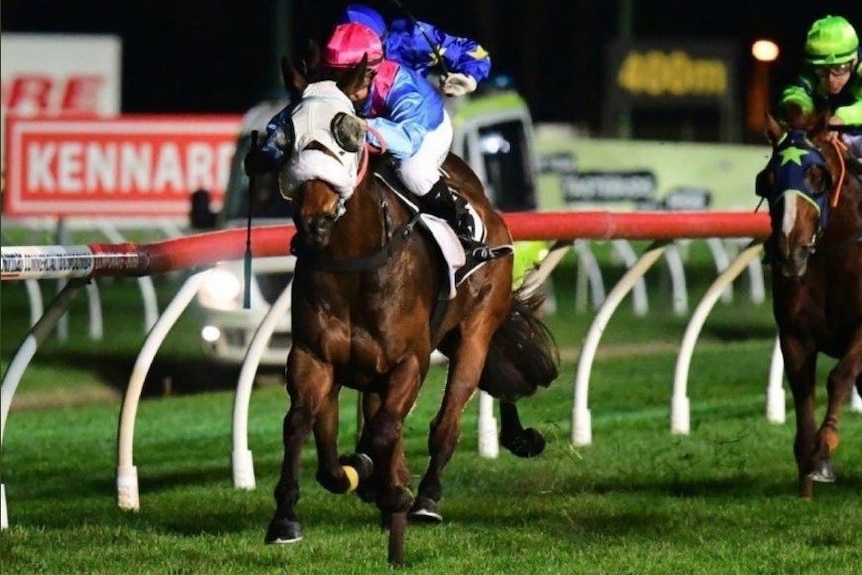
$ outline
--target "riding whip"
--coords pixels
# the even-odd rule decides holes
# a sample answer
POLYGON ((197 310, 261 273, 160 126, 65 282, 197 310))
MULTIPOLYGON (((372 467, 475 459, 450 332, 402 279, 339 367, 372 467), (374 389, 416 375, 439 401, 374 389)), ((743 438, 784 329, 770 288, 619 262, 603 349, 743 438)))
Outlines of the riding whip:
MULTIPOLYGON (((253 194, 256 188, 256 176, 253 171, 249 174, 248 191, 247 224, 247 230, 246 247, 244 255, 244 286, 243 309, 250 309, 250 290, 252 263, 251 235, 253 194)), ((256 153, 258 144, 258 130, 251 130, 251 153, 256 153)))

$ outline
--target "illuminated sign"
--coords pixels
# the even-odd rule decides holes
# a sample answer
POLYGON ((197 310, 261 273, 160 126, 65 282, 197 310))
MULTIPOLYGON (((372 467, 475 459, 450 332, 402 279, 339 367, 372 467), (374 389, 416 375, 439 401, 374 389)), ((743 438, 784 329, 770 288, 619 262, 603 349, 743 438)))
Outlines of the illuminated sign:
POLYGON ((733 41, 717 39, 654 39, 613 41, 606 46, 603 84, 605 88, 602 111, 602 133, 619 137, 652 137, 667 138, 673 132, 679 130, 679 137, 691 139, 693 133, 715 132, 715 126, 701 117, 695 119, 692 114, 710 110, 718 113, 718 138, 723 141, 736 141, 742 123, 738 103, 738 49, 733 41), (662 120, 663 124, 659 127, 655 122, 660 115, 649 116, 651 110, 679 111, 679 125, 662 120), (683 125, 688 132, 686 136, 682 134, 683 125), (642 119, 636 118, 636 110, 642 119))
POLYGON ((241 120, 239 116, 207 115, 122 115, 113 118, 73 119, 43 118, 10 118, 7 124, 7 157, 6 188, 3 195, 4 214, 12 216, 140 216, 185 217, 189 210, 191 194, 198 189, 208 189, 217 203, 222 203, 241 120))
POLYGON ((561 182, 564 198, 567 203, 588 202, 620 202, 629 201, 637 203, 649 201, 655 198, 657 183, 655 175, 649 171, 586 171, 561 175, 561 182))
POLYGON ((633 49, 625 54, 617 74, 617 86, 635 95, 654 97, 721 97, 728 91, 728 65, 719 58, 698 58, 682 50, 665 51, 655 50, 644 51, 633 49))

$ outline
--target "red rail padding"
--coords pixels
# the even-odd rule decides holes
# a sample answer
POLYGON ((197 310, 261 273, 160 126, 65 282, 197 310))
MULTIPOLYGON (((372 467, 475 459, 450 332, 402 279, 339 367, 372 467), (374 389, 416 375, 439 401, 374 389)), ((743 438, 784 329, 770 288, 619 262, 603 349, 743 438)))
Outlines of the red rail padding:
MULTIPOLYGON (((515 240, 627 239, 637 240, 724 237, 767 237, 770 231, 768 214, 730 212, 593 212, 559 212, 545 213, 525 212, 503 214, 515 240)), ((242 258, 245 248, 245 228, 238 228, 170 240, 141 246, 148 259, 147 273, 155 273, 206 265, 221 261, 242 258)), ((286 255, 295 229, 291 226, 265 226, 252 229, 252 252, 255 257, 286 255)))
POLYGON ((770 232, 769 216, 765 213, 729 212, 627 212, 585 211, 579 212, 532 213, 528 212, 512 213, 504 215, 515 240, 629 239, 634 240, 650 240, 721 237, 739 237, 766 238, 770 232))
MULTIPOLYGON (((218 262, 241 259, 246 249, 246 228, 240 227, 162 241, 149 244, 89 244, 85 246, 3 247, 3 279, 71 277, 136 276, 209 266, 218 262)), ((503 214, 515 241, 525 240, 572 241, 576 239, 602 239, 661 240, 719 237, 765 238, 771 232, 769 219, 766 213, 719 212, 612 212, 604 211, 572 212, 543 213, 527 212, 503 214)), ((282 256, 289 254, 289 245, 295 231, 292 225, 252 227, 252 253, 254 257, 282 256)))

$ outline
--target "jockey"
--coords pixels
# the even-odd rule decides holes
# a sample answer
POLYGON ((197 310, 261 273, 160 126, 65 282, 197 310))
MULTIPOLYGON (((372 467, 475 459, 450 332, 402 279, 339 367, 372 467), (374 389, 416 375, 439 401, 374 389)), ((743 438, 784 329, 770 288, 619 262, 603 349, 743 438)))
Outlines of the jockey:
POLYGON ((830 109, 833 115, 830 121, 833 125, 848 124, 860 127, 843 135, 844 141, 851 147, 853 157, 862 158, 862 52, 856 30, 845 18, 838 16, 827 16, 814 22, 808 32, 805 47, 805 68, 802 74, 782 92, 780 103, 783 113, 790 122, 810 113, 830 109))
MULTIPOLYGON (((464 199, 449 189, 439 172, 453 142, 453 128, 440 94, 415 71, 394 61, 385 59, 380 37, 370 28, 357 22, 337 25, 324 49, 316 75, 336 79, 346 70, 357 65, 367 56, 367 84, 356 94, 350 95, 358 116, 363 119, 367 128, 366 141, 377 148, 386 150, 395 161, 397 173, 406 187, 414 196, 421 210, 446 220, 464 245, 471 250, 481 245, 473 239, 476 225, 464 199)), ((289 105, 269 121, 263 147, 246 155, 245 164, 247 173, 262 173, 278 169, 284 160, 284 154, 273 141, 279 127, 291 121, 291 109, 289 105)))
POLYGON ((356 23, 363 24, 373 30, 381 38, 386 58, 416 71, 426 78, 446 96, 454 97, 463 96, 474 91, 479 83, 489 76, 491 64, 488 52, 474 40, 450 35, 430 24, 406 18, 395 19, 388 27, 383 17, 374 9, 364 4, 350 4, 343 12, 338 23, 356 23))

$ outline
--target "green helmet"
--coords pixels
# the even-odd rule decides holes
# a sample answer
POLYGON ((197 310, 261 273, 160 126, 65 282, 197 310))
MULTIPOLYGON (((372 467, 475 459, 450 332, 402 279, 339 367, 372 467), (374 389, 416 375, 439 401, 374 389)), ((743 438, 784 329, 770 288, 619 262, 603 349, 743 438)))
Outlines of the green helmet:
POLYGON ((805 46, 806 60, 808 64, 816 66, 827 66, 844 64, 853 60, 856 56, 859 44, 858 36, 855 29, 845 18, 838 16, 827 16, 814 22, 808 32, 805 46))

